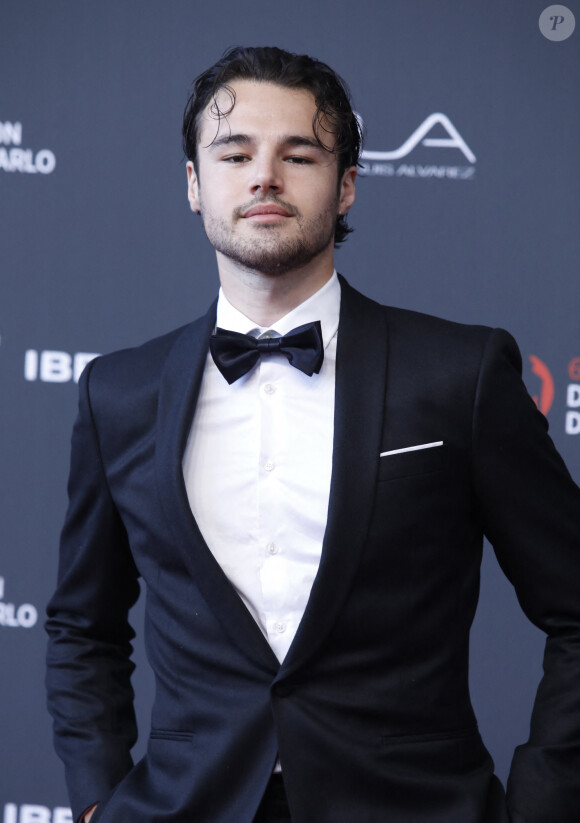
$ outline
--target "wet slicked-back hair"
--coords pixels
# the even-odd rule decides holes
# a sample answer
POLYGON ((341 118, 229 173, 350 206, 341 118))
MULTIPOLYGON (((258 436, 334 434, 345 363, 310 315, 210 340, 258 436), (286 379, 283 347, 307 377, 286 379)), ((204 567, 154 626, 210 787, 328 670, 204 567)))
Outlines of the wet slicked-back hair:
MULTIPOLYGON (((313 120, 313 133, 323 149, 329 150, 321 138, 330 133, 335 140, 331 152, 337 155, 339 181, 347 168, 358 165, 362 144, 362 136, 359 122, 353 111, 348 88, 340 76, 324 63, 308 56, 293 54, 276 47, 235 47, 230 49, 212 66, 196 78, 184 112, 182 135, 184 155, 198 168, 198 158, 197 153, 200 117, 207 106, 211 104, 212 112, 218 120, 230 113, 235 104, 235 93, 229 84, 237 80, 247 80, 272 83, 290 89, 302 89, 312 93, 317 108, 313 120), (216 95, 220 89, 226 90, 231 98, 231 106, 223 112, 216 103, 216 95)), ((338 216, 335 229, 335 245, 343 242, 352 229, 348 227, 345 216, 338 216)))

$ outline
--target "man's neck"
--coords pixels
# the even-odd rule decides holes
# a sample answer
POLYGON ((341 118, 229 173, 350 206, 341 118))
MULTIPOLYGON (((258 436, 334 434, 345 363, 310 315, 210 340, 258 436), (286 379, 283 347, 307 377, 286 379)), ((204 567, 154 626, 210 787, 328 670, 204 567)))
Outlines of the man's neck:
POLYGON ((292 270, 283 274, 271 274, 241 269, 228 259, 218 254, 218 263, 221 286, 229 303, 260 327, 268 327, 287 314, 314 294, 331 278, 334 268, 332 257, 323 264, 313 262, 307 267, 292 270))

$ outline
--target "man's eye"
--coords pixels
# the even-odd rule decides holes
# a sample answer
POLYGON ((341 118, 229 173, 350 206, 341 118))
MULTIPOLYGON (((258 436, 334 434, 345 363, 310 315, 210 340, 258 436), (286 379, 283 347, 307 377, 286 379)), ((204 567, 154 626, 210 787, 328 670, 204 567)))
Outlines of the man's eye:
POLYGON ((249 160, 247 156, 239 154, 232 155, 222 158, 226 162, 236 164, 245 162, 249 160))
POLYGON ((303 165, 312 164, 312 160, 309 158, 304 156, 291 156, 287 158, 287 161, 293 164, 303 165))

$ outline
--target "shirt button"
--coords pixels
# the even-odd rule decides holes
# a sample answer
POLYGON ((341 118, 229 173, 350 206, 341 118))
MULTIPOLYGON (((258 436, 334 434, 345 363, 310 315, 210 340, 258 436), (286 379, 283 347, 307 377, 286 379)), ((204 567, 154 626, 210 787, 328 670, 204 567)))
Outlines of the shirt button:
POLYGON ((271 472, 275 467, 275 462, 271 460, 267 460, 264 464, 264 468, 266 471, 271 472))
POLYGON ((276 392, 276 388, 273 384, 269 383, 268 383, 264 385, 264 392, 269 395, 271 395, 276 392))
POLYGON ((274 624, 274 628, 277 633, 284 633, 287 627, 285 623, 283 622, 277 622, 274 624))
POLYGON ((267 546, 267 550, 270 555, 274 555, 278 553, 279 551, 279 547, 274 543, 269 543, 267 546))

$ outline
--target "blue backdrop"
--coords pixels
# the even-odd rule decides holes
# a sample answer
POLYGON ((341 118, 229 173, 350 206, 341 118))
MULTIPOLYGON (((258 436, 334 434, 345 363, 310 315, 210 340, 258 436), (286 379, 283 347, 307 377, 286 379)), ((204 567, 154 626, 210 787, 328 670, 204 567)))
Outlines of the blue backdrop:
MULTIPOLYGON (((1 465, 0 516, 0 727, 0 818, 3 823, 65 823, 70 819, 61 766, 52 752, 50 723, 44 708, 44 607, 55 583, 58 535, 64 513, 70 432, 76 409, 76 376, 91 355, 142 342, 202 314, 218 288, 214 254, 186 203, 186 175, 180 147, 180 120, 190 81, 232 44, 274 45, 312 54, 329 63, 347 79, 368 133, 365 160, 350 221, 356 229, 338 255, 338 267, 356 287, 378 300, 459 320, 507 327, 521 343, 527 386, 549 418, 551 433, 577 481, 580 477, 580 235, 578 231, 580 30, 570 33, 573 15, 580 20, 580 0, 546 14, 547 0, 492 0, 478 4, 447 0, 359 0, 299 0, 274 6, 264 0, 200 2, 193 0, 101 0, 3 1, 0 11, 0 225, 2 230, 0 297, 1 465)), ((540 675, 543 638, 523 617, 489 550, 485 556, 481 602, 473 632, 471 682, 482 734, 504 779, 514 746, 526 738, 531 704, 540 675)), ((138 644, 135 682, 140 716, 146 722, 152 684, 138 644)))

